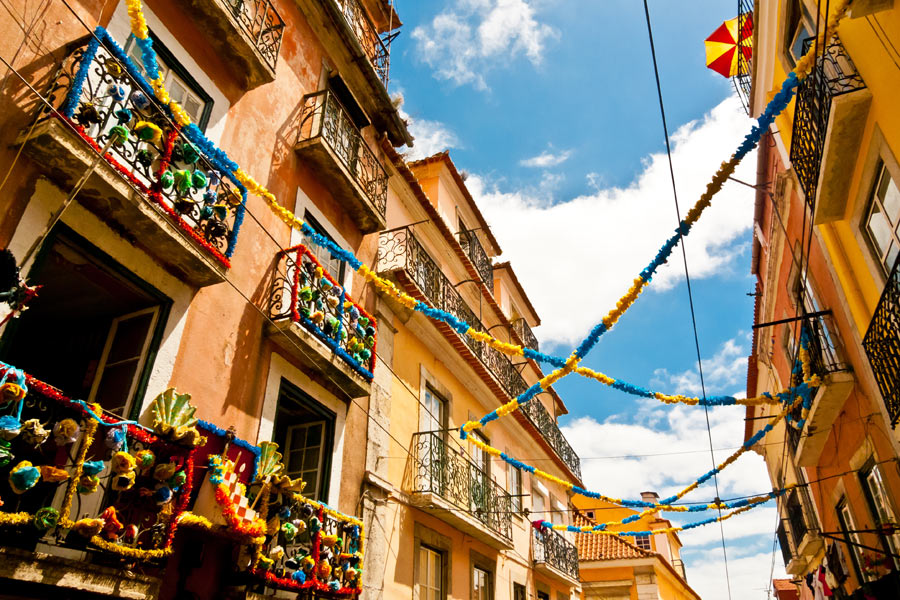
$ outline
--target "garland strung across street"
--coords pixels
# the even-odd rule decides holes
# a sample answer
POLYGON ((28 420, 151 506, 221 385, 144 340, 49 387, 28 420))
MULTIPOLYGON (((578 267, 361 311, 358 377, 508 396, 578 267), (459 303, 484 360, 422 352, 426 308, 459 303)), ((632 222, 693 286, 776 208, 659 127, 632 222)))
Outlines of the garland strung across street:
MULTIPOLYGON (((245 172, 205 138, 186 113, 168 94, 159 71, 140 0, 127 0, 132 32, 137 39, 154 94, 170 111, 176 122, 193 142, 212 156, 251 193, 261 196, 267 204, 288 226, 301 230, 315 243, 325 246, 383 292, 395 298, 402 304, 434 320, 445 322, 461 334, 491 346, 504 353, 522 356, 550 364, 556 368, 514 399, 476 421, 469 421, 460 430, 460 437, 516 467, 561 484, 575 492, 590 497, 602 497, 521 462, 467 434, 513 411, 570 373, 576 372, 631 394, 655 398, 668 403, 701 404, 701 399, 655 393, 586 369, 579 369, 579 363, 632 305, 661 265, 665 263, 678 243, 690 230, 743 158, 756 146, 764 133, 769 130, 775 119, 789 104, 800 82, 808 76, 815 63, 814 45, 798 62, 732 157, 721 165, 704 192, 657 254, 633 281, 626 293, 567 358, 563 359, 504 342, 474 329, 450 313, 431 307, 401 291, 392 283, 379 276, 350 252, 342 249, 319 235, 289 210, 279 205, 275 196, 245 172)), ((777 395, 786 405, 783 411, 724 462, 663 503, 667 504, 694 489, 732 462, 767 433, 799 403, 803 413, 797 424, 801 426, 808 412, 815 383, 809 376, 809 368, 803 367, 804 382, 777 395)), ((820 39, 821 43, 831 38, 849 6, 849 0, 837 0, 834 14, 829 17, 820 39)), ((680 530, 726 519, 756 506, 748 503, 725 515, 673 529, 680 530)), ((737 404, 737 399, 730 397, 714 397, 704 403, 737 404)), ((773 398, 762 396, 745 402, 772 403, 773 398)), ((634 535, 634 532, 620 532, 616 535, 634 535)), ((260 561, 258 554, 253 564, 255 569, 260 561)))

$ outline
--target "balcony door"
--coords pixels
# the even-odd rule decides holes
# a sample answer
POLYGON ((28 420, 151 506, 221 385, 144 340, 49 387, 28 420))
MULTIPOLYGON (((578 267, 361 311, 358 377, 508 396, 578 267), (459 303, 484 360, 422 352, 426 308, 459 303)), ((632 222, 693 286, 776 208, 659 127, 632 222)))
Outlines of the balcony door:
POLYGON ((429 490, 439 494, 443 493, 445 482, 445 469, 448 459, 446 455, 446 446, 445 442, 447 417, 447 401, 429 385, 426 385, 419 408, 420 451, 419 455, 420 463, 419 468, 423 476, 423 483, 427 484, 429 490))
POLYGON ((136 418, 146 391, 154 395, 164 390, 145 390, 162 335, 171 301, 88 242, 67 228, 60 226, 48 238, 28 275, 29 282, 42 286, 26 311, 6 326, 0 345, 0 359, 63 391, 68 397, 98 402, 107 411, 126 418, 136 418))
MULTIPOLYGON (((486 521, 492 516, 491 487, 489 471, 490 464, 488 452, 471 443, 471 460, 469 481, 471 486, 470 503, 470 508, 478 519, 486 521)), ((476 430, 469 434, 486 444, 488 443, 486 438, 476 430)))

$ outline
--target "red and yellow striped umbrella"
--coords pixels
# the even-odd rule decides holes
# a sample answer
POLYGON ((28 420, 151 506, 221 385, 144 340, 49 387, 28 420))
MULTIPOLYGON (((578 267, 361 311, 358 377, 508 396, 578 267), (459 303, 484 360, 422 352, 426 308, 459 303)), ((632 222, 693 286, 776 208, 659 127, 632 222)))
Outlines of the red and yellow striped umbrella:
POLYGON ((743 27, 740 27, 740 17, 726 21, 713 32, 705 41, 707 67, 727 77, 737 76, 740 68, 746 69, 752 54, 752 19, 750 15, 746 15, 743 19, 743 27), (743 53, 744 59, 739 68, 738 54, 738 46, 743 53))

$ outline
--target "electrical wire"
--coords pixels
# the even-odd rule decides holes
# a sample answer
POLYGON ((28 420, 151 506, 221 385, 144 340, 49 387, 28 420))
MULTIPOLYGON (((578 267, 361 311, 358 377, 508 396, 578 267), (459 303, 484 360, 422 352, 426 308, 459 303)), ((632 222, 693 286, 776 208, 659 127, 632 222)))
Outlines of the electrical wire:
MULTIPOLYGON (((643 0, 645 14, 652 60, 667 155, 674 202, 677 219, 677 223, 682 223, 681 218, 669 135, 666 121, 665 110, 654 42, 648 0, 643 0)), ((717 465, 713 445, 709 415, 709 409, 706 405, 706 395, 701 353, 689 272, 688 263, 683 235, 679 226, 678 231, 683 260, 687 292, 689 303, 701 390, 704 401, 704 409, 712 466, 715 471, 717 465)), ((719 520, 726 583, 729 600, 732 596, 723 521, 719 520)), ((713 478, 717 499, 719 496, 718 475, 714 473, 713 478)), ((718 511, 720 519, 723 511, 719 507, 718 511)))

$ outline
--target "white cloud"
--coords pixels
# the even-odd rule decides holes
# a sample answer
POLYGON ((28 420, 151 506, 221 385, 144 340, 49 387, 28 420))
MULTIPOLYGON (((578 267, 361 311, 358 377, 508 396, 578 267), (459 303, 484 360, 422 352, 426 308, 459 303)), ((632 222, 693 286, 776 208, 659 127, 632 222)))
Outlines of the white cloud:
MULTIPOLYGON (((749 556, 734 556, 729 552, 728 568, 732 600, 769 600, 772 596, 765 591, 771 585, 772 565, 771 545, 767 551, 762 551, 749 556)), ((703 599, 719 599, 728 597, 727 593, 724 562, 721 547, 709 549, 696 558, 686 560, 686 568, 689 584, 703 599)), ((774 578, 789 578, 784 569, 780 554, 776 550, 774 578)), ((734 552, 735 545, 728 548, 734 552)))
POLYGON ((488 89, 483 74, 492 66, 502 62, 509 62, 520 56, 526 58, 535 65, 540 64, 547 39, 556 35, 552 28, 536 19, 533 3, 528 0, 456 0, 455 5, 436 15, 430 24, 414 28, 412 35, 417 44, 417 53, 434 71, 435 77, 460 85, 471 84, 480 89, 488 89))
MULTIPOLYGON (((730 390, 745 381, 747 370, 747 356, 749 352, 749 348, 741 343, 741 336, 733 339, 727 340, 713 357, 703 359, 703 383, 708 394, 717 394, 730 390)), ((694 395, 700 395, 703 389, 697 368, 695 367, 679 373, 671 374, 664 368, 655 369, 650 384, 671 392, 694 395)))
POLYGON ((558 166, 568 160, 572 154, 572 150, 567 150, 557 153, 553 153, 549 149, 537 155, 526 159, 520 160, 519 164, 524 167, 537 168, 546 168, 558 166))
POLYGON ((460 147, 460 141, 454 132, 441 122, 432 120, 412 118, 406 116, 409 123, 409 130, 414 138, 414 145, 405 154, 408 160, 418 160, 449 149, 460 147))
MULTIPOLYGON (((643 170, 627 188, 601 187, 603 181, 595 176, 589 179, 598 187, 591 194, 555 202, 546 189, 502 191, 497 184, 481 176, 471 176, 466 182, 511 261, 537 309, 545 319, 537 333, 543 341, 576 343, 615 303, 675 229, 676 220, 666 155, 658 152, 643 160, 643 170)), ((751 127, 736 98, 724 100, 702 119, 682 126, 672 135, 674 164, 682 215, 695 203, 722 161, 728 158, 751 127)), ((722 273, 747 246, 735 242, 752 224, 753 191, 727 182, 686 240, 691 277, 700 278, 722 273)), ((683 277, 679 248, 670 263, 659 270, 649 289, 668 290, 683 277)), ((755 160, 753 154, 744 159, 735 176, 752 180, 755 160)))

